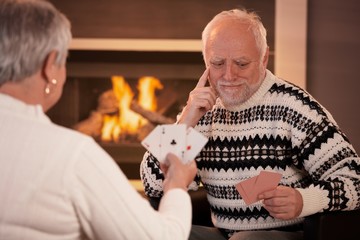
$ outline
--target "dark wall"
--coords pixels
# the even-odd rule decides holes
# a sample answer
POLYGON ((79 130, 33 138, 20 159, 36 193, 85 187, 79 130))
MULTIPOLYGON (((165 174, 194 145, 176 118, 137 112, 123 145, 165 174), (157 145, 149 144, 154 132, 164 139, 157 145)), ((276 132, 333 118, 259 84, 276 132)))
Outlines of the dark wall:
POLYGON ((314 1, 308 0, 308 64, 307 89, 320 103, 330 111, 337 122, 353 144, 356 150, 360 153, 360 60, 359 62, 360 54, 360 2, 357 0, 347 0, 343 1, 333 0, 318 0, 314 1))
POLYGON ((216 14, 223 10, 229 10, 233 8, 245 7, 248 9, 256 11, 262 18, 265 26, 269 31, 270 46, 273 47, 274 29, 275 0, 223 0, 219 1, 211 0, 158 0, 154 1, 142 0, 127 1, 111 0, 49 0, 68 16, 73 24, 73 33, 76 38, 84 37, 89 38, 148 38, 157 39, 161 38, 180 39, 200 39, 202 31, 208 21, 216 14))

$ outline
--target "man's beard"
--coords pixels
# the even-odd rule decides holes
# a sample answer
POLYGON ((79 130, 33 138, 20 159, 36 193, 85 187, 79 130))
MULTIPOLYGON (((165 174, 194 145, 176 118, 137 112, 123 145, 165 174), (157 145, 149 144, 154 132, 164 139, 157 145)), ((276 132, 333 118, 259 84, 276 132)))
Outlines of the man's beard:
POLYGON ((259 80, 257 84, 254 86, 249 86, 247 82, 241 84, 241 88, 240 86, 237 91, 232 91, 222 90, 219 83, 217 83, 214 87, 215 90, 222 102, 225 107, 233 107, 238 106, 244 103, 249 99, 250 99, 253 94, 258 90, 263 80, 259 80))
POLYGON ((225 107, 231 107, 239 105, 243 103, 248 99, 250 92, 250 91, 249 87, 245 84, 235 92, 231 92, 223 90, 221 90, 221 88, 217 86, 215 88, 218 95, 225 107))

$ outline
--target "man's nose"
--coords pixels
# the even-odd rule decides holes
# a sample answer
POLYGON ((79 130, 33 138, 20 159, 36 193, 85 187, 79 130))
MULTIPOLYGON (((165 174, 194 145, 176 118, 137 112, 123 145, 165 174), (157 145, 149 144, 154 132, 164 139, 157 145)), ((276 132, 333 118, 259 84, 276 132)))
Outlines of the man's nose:
POLYGON ((235 73, 235 66, 234 68, 233 64, 226 64, 224 76, 225 79, 230 81, 234 79, 235 73))

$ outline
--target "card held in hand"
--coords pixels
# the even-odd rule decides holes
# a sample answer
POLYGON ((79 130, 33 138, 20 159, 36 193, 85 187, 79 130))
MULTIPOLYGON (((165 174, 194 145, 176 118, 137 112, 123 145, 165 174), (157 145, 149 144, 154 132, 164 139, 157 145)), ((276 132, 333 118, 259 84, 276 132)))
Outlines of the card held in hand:
POLYGON ((141 144, 160 162, 164 162, 167 154, 170 152, 174 154, 180 158, 183 163, 187 163, 195 158, 206 144, 209 141, 206 137, 191 127, 187 128, 185 124, 166 124, 162 125, 159 125, 147 136, 142 140, 141 144))
POLYGON ((161 162, 165 161, 166 156, 169 152, 174 154, 181 159, 183 160, 186 141, 186 125, 184 124, 163 124, 165 125, 160 125, 160 159, 157 159, 161 162))
POLYGON ((258 201, 258 195, 266 191, 272 190, 276 188, 278 185, 282 177, 282 174, 275 172, 265 171, 261 171, 258 175, 243 181, 237 184, 236 187, 239 193, 243 199, 246 205, 249 205, 258 201))
POLYGON ((141 143, 155 158, 160 159, 161 155, 160 154, 161 144, 160 140, 161 134, 160 136, 161 131, 161 128, 159 124, 158 126, 154 127, 156 128, 142 140, 141 143))
POLYGON ((191 127, 188 127, 186 133, 186 147, 185 151, 184 158, 183 157, 184 162, 188 162, 192 160, 196 157, 206 144, 208 142, 208 138, 206 137, 202 134, 191 127))

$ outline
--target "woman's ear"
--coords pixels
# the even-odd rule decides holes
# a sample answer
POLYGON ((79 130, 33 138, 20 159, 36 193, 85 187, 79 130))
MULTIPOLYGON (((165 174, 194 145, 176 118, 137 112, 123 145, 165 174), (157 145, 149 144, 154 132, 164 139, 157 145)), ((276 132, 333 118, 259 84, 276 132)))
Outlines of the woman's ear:
POLYGON ((42 74, 44 78, 47 82, 50 82, 56 75, 56 63, 57 51, 51 51, 47 56, 43 64, 42 70, 42 74))

